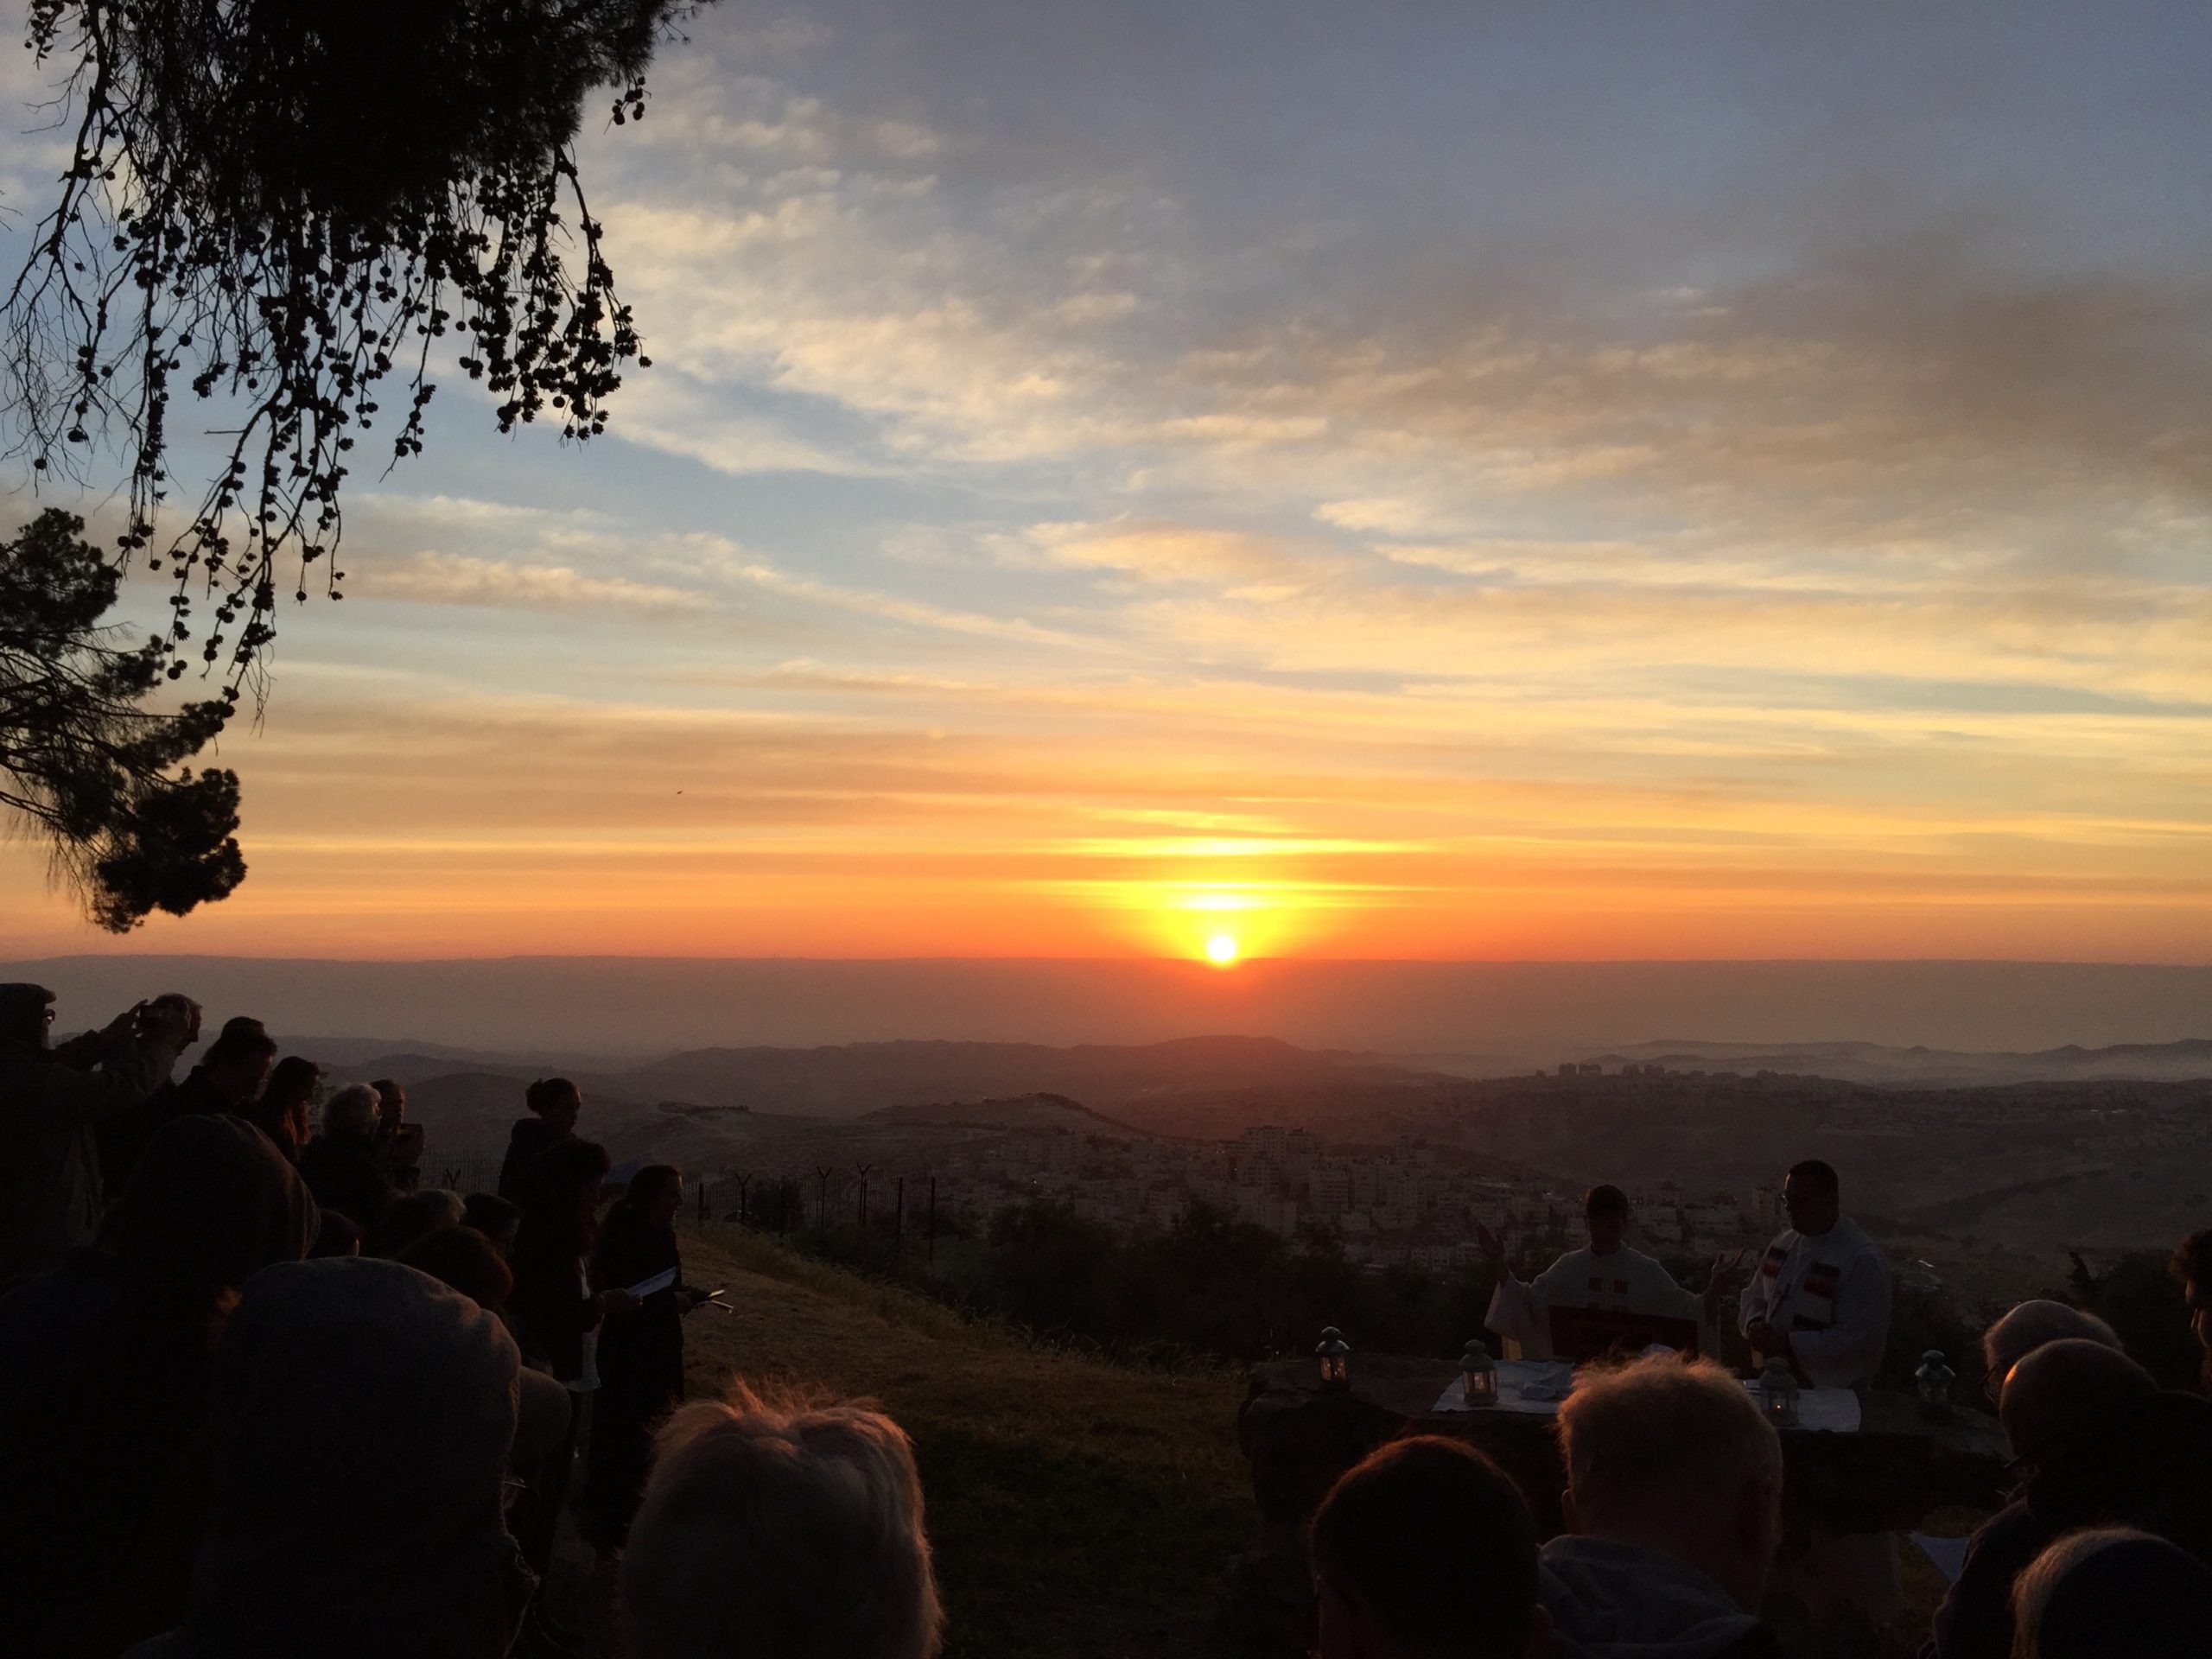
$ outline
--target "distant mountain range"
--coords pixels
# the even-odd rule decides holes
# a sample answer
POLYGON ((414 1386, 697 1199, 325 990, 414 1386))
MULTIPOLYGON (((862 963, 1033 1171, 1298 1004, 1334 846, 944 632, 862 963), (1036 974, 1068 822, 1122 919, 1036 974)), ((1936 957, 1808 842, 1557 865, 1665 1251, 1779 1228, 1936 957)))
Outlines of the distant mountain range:
POLYGON ((688 1051, 636 1066, 608 1068, 604 1061, 565 1068, 417 1045, 384 1053, 354 1039, 284 1039, 284 1050, 317 1058, 344 1077, 394 1077, 409 1086, 410 1113, 451 1144, 493 1146, 521 1112, 524 1088, 531 1079, 559 1070, 583 1089, 590 1112, 604 1125, 629 1124, 679 1107, 736 1109, 771 1116, 903 1122, 1006 1121, 1007 1127, 1039 1126, 1048 1116, 1058 1126, 1130 1132, 1129 1115, 1155 1128, 1172 1127, 1179 1103, 1217 1103, 1229 1096, 1418 1088, 1440 1077, 1373 1054, 1307 1050, 1271 1039, 1207 1037, 1139 1046, 899 1042, 795 1049, 761 1047, 688 1051), (958 1116, 988 1110, 997 1117, 958 1116))
POLYGON ((1064 1129, 1078 1133, 1142 1136, 1151 1132, 1103 1115, 1064 1096, 1048 1094, 1030 1094, 1007 1099, 886 1107, 865 1115, 861 1122, 888 1127, 922 1126, 973 1128, 1017 1130, 1064 1129))
POLYGON ((1974 1085, 2043 1082, 2183 1081, 2212 1077, 2212 1039, 2190 1039, 2171 1042, 2085 1047, 2075 1045, 2025 1052, 1977 1052, 1855 1042, 1758 1044, 1663 1039, 1587 1056, 1611 1071, 1627 1063, 1662 1065, 1669 1069, 1799 1073, 1873 1084, 1974 1085))
MULTIPOLYGON (((584 1058, 571 1065, 416 1043, 390 1049, 368 1039, 284 1038, 283 1049, 321 1060, 338 1077, 395 1077, 409 1085, 413 1115, 474 1141, 504 1136, 530 1079, 557 1072, 575 1078, 599 1113, 645 1113, 675 1106, 740 1109, 767 1116, 930 1122, 929 1114, 977 1110, 976 1104, 1056 1097, 1115 1128, 1135 1125, 1149 1132, 1233 1133, 1253 1109, 1279 1121, 1291 1101, 1386 1102, 1402 1090, 1432 1089, 1462 1071, 1447 1057, 1406 1060, 1369 1052, 1303 1048, 1273 1039, 1217 1036, 1135 1046, 905 1041, 795 1048, 760 1046, 689 1050, 635 1065, 584 1058)), ((2212 1077, 2212 1039, 1987 1054, 1855 1042, 1763 1044, 1667 1039, 1585 1056, 1612 1072, 1625 1065, 1658 1064, 1674 1071, 1799 1073, 1875 1085, 1961 1086, 2044 1082, 2176 1081, 2212 1077)))

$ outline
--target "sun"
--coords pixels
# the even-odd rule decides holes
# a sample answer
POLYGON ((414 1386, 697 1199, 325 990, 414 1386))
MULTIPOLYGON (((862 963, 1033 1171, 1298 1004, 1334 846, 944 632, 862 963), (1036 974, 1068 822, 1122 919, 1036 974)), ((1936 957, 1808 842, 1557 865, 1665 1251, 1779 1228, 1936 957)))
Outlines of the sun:
POLYGON ((1217 933, 1209 938, 1205 944, 1205 953, 1209 960, 1218 966, 1225 967, 1234 964, 1239 955, 1239 945, 1236 938, 1228 933, 1217 933))

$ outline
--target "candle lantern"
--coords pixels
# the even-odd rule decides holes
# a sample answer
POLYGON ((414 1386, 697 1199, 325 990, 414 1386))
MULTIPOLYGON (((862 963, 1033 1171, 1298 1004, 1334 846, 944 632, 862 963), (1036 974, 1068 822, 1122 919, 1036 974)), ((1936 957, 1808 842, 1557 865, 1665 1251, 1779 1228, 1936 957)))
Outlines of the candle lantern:
POLYGON ((1760 1380, 1762 1411, 1769 1422, 1777 1429, 1797 1427, 1799 1421, 1800 1387, 1786 1359, 1777 1356, 1766 1361, 1760 1380))
POLYGON ((1493 1408, 1498 1402, 1498 1371, 1495 1362, 1480 1339, 1471 1339, 1465 1345, 1459 1363, 1465 1407, 1471 1408, 1493 1408))
POLYGON ((1338 1327, 1325 1328, 1315 1352, 1319 1366, 1320 1387, 1325 1390, 1343 1391, 1350 1388, 1349 1356, 1351 1351, 1338 1327))
POLYGON ((1942 1351, 1931 1349, 1924 1352, 1915 1378, 1921 1413, 1924 1418, 1939 1421, 1948 1418, 1952 1412, 1951 1388, 1956 1375, 1942 1351))

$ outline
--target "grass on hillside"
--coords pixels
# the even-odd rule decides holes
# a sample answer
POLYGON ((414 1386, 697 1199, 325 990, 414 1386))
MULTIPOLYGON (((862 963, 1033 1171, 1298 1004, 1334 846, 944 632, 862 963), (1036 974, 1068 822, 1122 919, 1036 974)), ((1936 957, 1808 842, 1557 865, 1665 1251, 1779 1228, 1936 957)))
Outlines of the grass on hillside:
POLYGON ((1245 1382, 1233 1369, 1160 1375, 1031 1346, 1012 1330, 816 1262, 737 1228, 683 1231, 687 1281, 726 1287, 733 1314, 696 1313, 687 1323, 690 1389, 694 1397, 721 1392, 732 1377, 878 1400, 914 1439, 948 1623, 948 1656, 1059 1656, 1084 1659, 1201 1653, 1227 1560, 1249 1545, 1257 1516, 1233 1429, 1245 1382))

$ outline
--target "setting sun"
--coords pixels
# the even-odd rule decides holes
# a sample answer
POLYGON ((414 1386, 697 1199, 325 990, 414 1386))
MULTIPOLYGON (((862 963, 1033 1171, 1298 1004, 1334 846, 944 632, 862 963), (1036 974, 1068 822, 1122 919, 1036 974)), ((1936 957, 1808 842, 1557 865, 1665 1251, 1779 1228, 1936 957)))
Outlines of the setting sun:
POLYGON ((1235 938, 1225 933, 1212 935, 1206 942, 1205 951, 1208 958, 1217 965, 1228 966, 1235 963, 1239 954, 1239 946, 1235 938))

